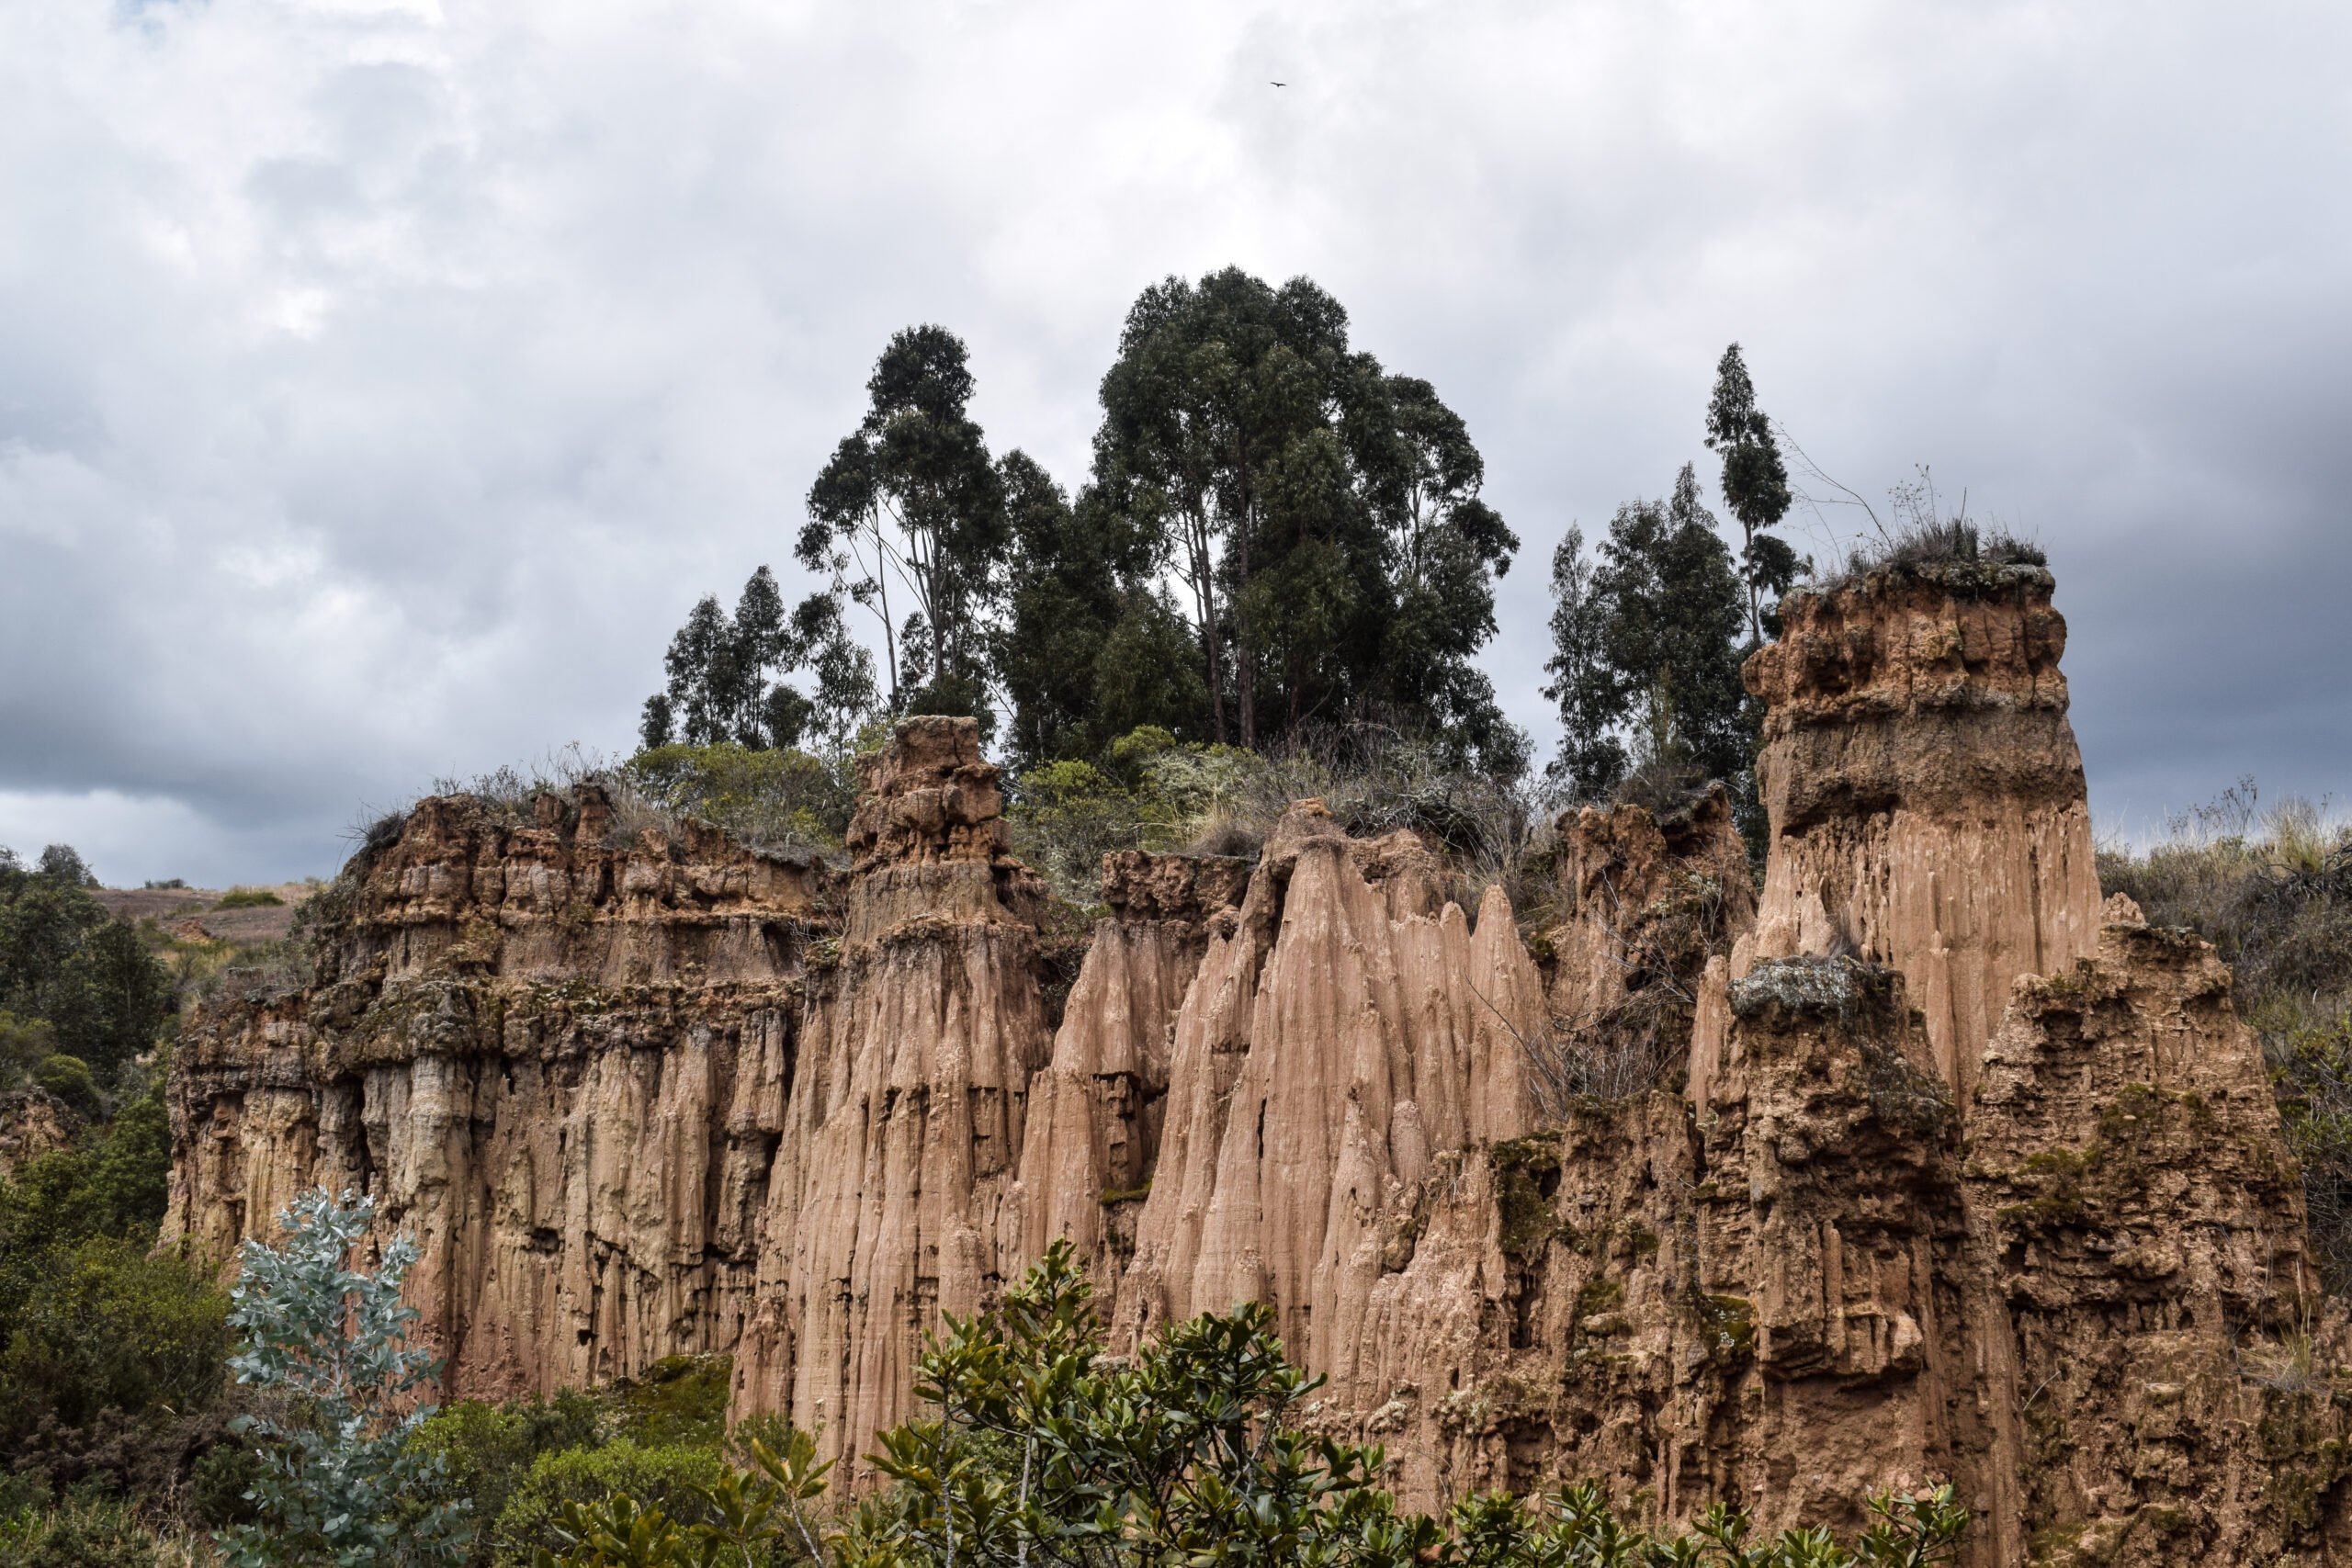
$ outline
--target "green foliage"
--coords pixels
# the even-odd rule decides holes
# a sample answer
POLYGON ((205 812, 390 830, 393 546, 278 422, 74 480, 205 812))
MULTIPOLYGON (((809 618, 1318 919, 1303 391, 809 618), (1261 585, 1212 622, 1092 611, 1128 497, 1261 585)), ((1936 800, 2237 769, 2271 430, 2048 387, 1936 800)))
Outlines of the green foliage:
POLYGON ((1595 1484, 1567 1485, 1540 1499, 1492 1494, 1464 1500, 1441 1519, 1402 1512, 1380 1484, 1385 1455, 1301 1429, 1318 1385, 1287 1362, 1263 1304, 1173 1325, 1130 1358, 1109 1358, 1084 1274, 1067 1243, 1057 1244, 995 1310, 967 1323, 948 1317, 916 1368, 928 1415, 883 1434, 873 1461, 892 1484, 833 1529, 820 1514, 828 1477, 809 1434, 773 1423, 747 1440, 749 1468, 717 1467, 707 1450, 644 1450, 632 1444, 543 1459, 501 1523, 501 1561, 546 1568, 695 1568, 792 1561, 861 1568, 1030 1562, 1075 1568, 1153 1564, 1353 1564, 1364 1568, 1572 1568, 1578 1564, 1714 1564, 1721 1568, 1922 1568, 1953 1562, 1969 1517, 1949 1489, 1870 1499, 1872 1525, 1848 1548, 1817 1529, 1754 1540, 1745 1515, 1717 1505, 1682 1534, 1662 1535, 1622 1522, 1595 1484))
POLYGON ((1062 760, 1032 767, 1017 776, 1007 809, 1015 851, 1072 903, 1091 904, 1098 896, 1101 856, 1114 850, 1166 847, 1181 832, 1182 816, 1147 776, 1135 790, 1123 787, 1089 762, 1062 760))
POLYGON ((472 1528, 463 1500, 417 1506, 435 1493, 443 1472, 436 1457, 406 1441, 431 1409, 416 1401, 437 1370, 429 1352, 409 1345, 405 1335, 419 1313, 401 1303, 401 1281, 420 1253, 413 1239, 400 1235, 382 1247, 378 1273, 369 1275, 347 1266, 374 1218, 373 1201, 346 1194, 340 1204, 322 1187, 300 1194, 277 1218, 287 1238, 279 1247, 247 1240, 229 1319, 245 1342, 230 1364, 239 1382, 282 1401, 266 1413, 238 1417, 233 1428, 253 1438, 264 1469, 251 1490, 262 1522, 233 1527, 215 1537, 225 1561, 238 1568, 318 1563, 452 1564, 462 1562, 472 1528))
POLYGON ((5 1349, 0 1349, 0 1429, 27 1432, 44 1416, 74 1427, 93 1423, 103 1411, 184 1410, 200 1406, 217 1395, 228 1342, 224 1305, 216 1291, 175 1256, 150 1256, 138 1245, 102 1235, 46 1251, 41 1280, 14 1304, 5 1349))
POLYGON ((77 1496, 55 1506, 26 1507, 11 1515, 0 1515, 0 1560, 16 1568, 153 1568, 158 1560, 156 1540, 121 1503, 100 1498, 77 1496))
POLYGON ((706 1493, 720 1482, 728 1468, 715 1448, 683 1444, 645 1445, 623 1437, 601 1446, 545 1453, 537 1459, 499 1515, 494 1530, 492 1561, 500 1568, 528 1568, 539 1551, 563 1551, 567 1509, 599 1506, 617 1497, 628 1499, 634 1508, 657 1508, 668 1521, 688 1528, 712 1518, 706 1493))
POLYGON ((883 635, 889 707, 895 712, 967 712, 990 725, 984 690, 988 615, 1000 590, 998 576, 1008 531, 1003 477, 989 458, 983 434, 967 412, 974 386, 964 342, 942 327, 925 324, 893 334, 867 382, 868 408, 856 431, 843 439, 808 492, 808 517, 795 554, 811 571, 831 571, 841 595, 875 614, 883 635), (897 621, 890 602, 894 583, 907 616, 897 621))
POLYGON ((109 919, 93 928, 61 968, 44 998, 46 1013, 56 1028, 59 1044, 106 1075, 151 1047, 175 1004, 170 977, 130 925, 109 919))
POLYGON ((1724 780, 1737 807, 1753 800, 1752 735, 1741 680, 1742 591, 1729 554, 1699 499, 1694 470, 1686 464, 1668 502, 1636 502, 1620 509, 1595 562, 1584 561, 1581 535, 1572 528, 1555 556, 1552 680, 1544 693, 1558 705, 1564 734, 1554 771, 1581 799, 1605 798, 1633 777, 1655 793, 1683 792, 1713 777, 1724 780))
POLYGON ((627 1492, 616 1491, 594 1501, 565 1501, 547 1532, 556 1544, 535 1551, 534 1563, 548 1568, 709 1568, 719 1562, 758 1568, 792 1562, 824 1563, 842 1539, 822 1529, 814 1516, 831 1462, 817 1463, 814 1438, 786 1425, 772 1427, 775 1444, 757 1437, 747 1442, 749 1471, 723 1470, 712 1482, 692 1487, 693 1521, 683 1523, 659 1503, 646 1503, 627 1492))
POLYGON ((1309 720, 1374 720, 1425 733, 1496 772, 1523 765, 1523 739, 1505 723, 1470 655, 1493 633, 1493 580, 1506 570, 1519 541, 1480 496, 1484 466, 1461 421, 1423 380, 1387 374, 1372 356, 1351 347, 1341 305, 1305 277, 1273 288, 1235 267, 1193 281, 1171 277, 1145 290, 1129 310, 1116 360, 1103 380, 1090 502, 1111 509, 1180 580, 1189 598, 1191 649, 1207 697, 1206 731, 1171 725, 1201 740, 1295 744, 1309 720))
POLYGON ((731 1359, 723 1356, 674 1356, 662 1359, 616 1390, 615 1418, 619 1433, 648 1448, 680 1445, 718 1450, 726 1432, 725 1414, 729 1396, 731 1359))
POLYGON ((204 1450, 188 1470, 189 1506, 198 1523, 216 1529, 253 1523, 258 1517, 249 1496, 265 1472, 262 1462, 252 1450, 237 1442, 221 1442, 204 1450))
POLYGON ((61 1053, 44 1057, 32 1070, 32 1082, 85 1117, 96 1114, 100 1105, 98 1092, 89 1066, 77 1056, 61 1053))
POLYGON ((0 1092, 27 1080, 40 1063, 56 1053, 55 1031, 45 1019, 22 1019, 0 1008, 0 1092))
MULTIPOLYGON (((604 1404, 579 1390, 561 1390, 548 1401, 532 1397, 500 1404, 461 1400, 434 1412, 416 1429, 410 1445, 440 1464, 447 1494, 468 1499, 476 1518, 494 1527, 535 1464, 545 1455, 593 1447, 602 1440, 604 1404)), ((492 1562, 496 1530, 487 1527, 476 1534, 469 1562, 485 1568, 492 1562)))
POLYGON ((2188 928, 2211 942, 2234 971, 2237 1005, 2262 1040, 2290 1144, 2301 1166, 2315 1255, 2331 1291, 2352 1292, 2352 827, 2296 800, 2266 811, 2248 779, 2208 807, 2172 821, 2167 838, 2142 852, 2118 845, 2101 849, 2098 869, 2102 887, 2131 896, 2154 925, 2188 928))
POLYGON ((920 1390, 939 1414, 886 1433, 876 1462, 897 1484, 833 1544, 841 1562, 939 1564, 964 1562, 1459 1564, 1498 1568, 1594 1562, 1729 1562, 1765 1568, 1914 1567, 1953 1561, 1968 1516, 1947 1488, 1925 1495, 1873 1498, 1874 1525, 1848 1550, 1819 1530, 1795 1530, 1750 1545, 1745 1516, 1716 1507, 1688 1535, 1663 1537, 1621 1523, 1595 1485, 1568 1486, 1536 1503, 1495 1494, 1464 1501, 1442 1521, 1401 1512, 1379 1484, 1385 1455, 1298 1429, 1317 1384, 1287 1363, 1262 1304, 1174 1325, 1126 1361, 1107 1359, 1084 1277, 1066 1245, 1057 1245, 996 1312, 968 1324, 949 1320, 919 1365, 920 1390))
POLYGON ((665 654, 667 686, 646 702, 640 736, 647 750, 662 750, 680 739, 689 747, 732 745, 753 750, 797 747, 810 739, 838 751, 875 705, 871 659, 850 637, 842 619, 843 594, 837 591, 812 594, 787 616, 774 577, 763 564, 749 579, 731 617, 711 595, 696 604, 665 654), (804 668, 814 677, 810 694, 771 676, 804 668))
POLYGON ((0 1190, 0 1442, 22 1443, 37 1431, 91 1431, 106 1421, 195 1412, 210 1404, 220 1389, 227 1346, 224 1301, 207 1279, 175 1254, 151 1254, 170 1170, 168 1129, 160 1073, 126 1099, 111 1124, 92 1130, 75 1145, 29 1160, 0 1190))
POLYGON ((267 907, 282 907, 285 901, 273 890, 268 888, 239 886, 229 889, 212 907, 217 910, 228 910, 246 908, 267 907))
POLYGON ((1110 505, 1100 490, 1086 491, 1074 509, 1044 469, 1017 451, 1001 462, 1011 536, 1006 566, 1005 615, 990 643, 994 666, 1012 709, 1011 750, 1016 765, 1024 768, 1053 759, 1100 756, 1114 737, 1145 723, 1199 733, 1205 724, 1207 704, 1191 634, 1174 605, 1152 581, 1157 548, 1153 532, 1133 513, 1110 505))
POLYGON ((1179 741, 1165 728, 1143 726, 1114 741, 1099 763, 1069 760, 1031 767, 1013 778, 1006 810, 1014 852, 1046 874, 1064 898, 1083 906, 1098 898, 1101 855, 1111 850, 1139 849, 1250 855, 1295 801, 1320 797, 1340 825, 1361 836, 1409 829, 1447 852, 1462 882, 1453 891, 1472 908, 1486 883, 1501 881, 1522 914, 1541 900, 1540 854, 1553 823, 1549 798, 1538 789, 1462 766, 1442 746, 1369 725, 1342 729, 1310 728, 1298 749, 1267 754, 1224 745, 1179 741))
POLYGON ((712 822, 756 845, 837 848, 842 843, 854 801, 854 784, 846 753, 828 761, 794 749, 752 749, 730 741, 703 746, 671 744, 638 752, 623 768, 624 774, 658 810, 712 822))
POLYGON ((1778 636, 1777 615, 1762 601, 1764 593, 1777 597, 1788 591, 1803 564, 1788 544, 1771 532, 1786 515, 1792 499, 1784 465, 1768 417, 1756 405, 1754 388, 1736 342, 1722 356, 1706 421, 1705 446, 1721 455, 1721 487, 1727 505, 1744 532, 1739 572, 1747 593, 1751 646, 1760 646, 1768 631, 1778 636))
MULTIPOLYGON (((19 1022, 46 1019, 60 1050, 87 1062, 102 1077, 152 1044, 174 1001, 168 976, 130 927, 112 920, 87 890, 93 880, 79 856, 67 846, 53 845, 45 850, 38 869, 27 870, 15 854, 0 847, 0 1007, 19 1022)), ((8 1053, 0 1052, 0 1072, 6 1072, 8 1053)))

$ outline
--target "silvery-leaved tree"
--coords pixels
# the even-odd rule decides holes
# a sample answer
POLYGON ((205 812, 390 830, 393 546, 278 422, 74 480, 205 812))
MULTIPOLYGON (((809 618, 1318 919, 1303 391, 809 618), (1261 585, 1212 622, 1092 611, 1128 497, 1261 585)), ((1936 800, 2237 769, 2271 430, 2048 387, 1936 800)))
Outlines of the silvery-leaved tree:
POLYGON ((340 1201, 321 1187, 299 1195, 278 1217, 286 1237, 277 1247, 247 1241, 229 1316, 244 1347, 229 1363, 238 1381, 263 1393, 266 1414, 240 1416, 232 1427, 254 1443, 264 1469, 248 1495, 262 1519, 216 1535, 225 1561, 238 1568, 385 1565, 421 1568, 462 1562, 473 1527, 462 1500, 439 1500, 441 1459, 409 1449, 405 1439, 432 1409, 419 1397, 439 1370, 431 1353, 410 1343, 409 1327, 421 1314, 401 1302, 402 1278, 420 1255, 414 1240, 402 1235, 384 1246, 374 1275, 348 1266, 374 1217, 374 1201, 346 1191, 340 1201))

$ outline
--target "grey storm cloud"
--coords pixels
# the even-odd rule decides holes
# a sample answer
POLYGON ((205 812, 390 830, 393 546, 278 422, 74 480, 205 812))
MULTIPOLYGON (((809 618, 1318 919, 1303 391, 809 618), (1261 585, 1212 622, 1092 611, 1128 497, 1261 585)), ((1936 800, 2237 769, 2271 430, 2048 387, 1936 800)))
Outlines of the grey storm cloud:
MULTIPOLYGON (((1713 362, 1742 341, 1766 404, 1826 471, 1873 500, 1928 463, 1944 497, 2041 540, 2060 576, 2078 724, 2104 825, 2133 831, 2252 773, 2268 795, 2338 790, 2351 774, 2352 392, 2352 100, 2339 89, 2352 18, 2337 5, 2098 4, 1229 6, 390 3, 264 0, 133 6, 68 0, 0 11, 0 844, 74 840, 109 878, 253 879, 331 871, 353 819, 428 784, 568 745, 623 751, 669 634, 695 599, 788 558, 808 480, 856 415, 870 359, 895 327, 936 320, 971 343, 984 424, 1076 484, 1122 314, 1144 283, 1226 265, 1317 278, 1349 306, 1359 344, 1439 386, 1483 446, 1492 499, 1525 541, 1486 661, 1512 715, 1550 744, 1541 686, 1549 550, 1694 460, 1713 362)), ((1850 508, 1801 514, 1800 546, 1834 556, 1863 524, 1850 508)))

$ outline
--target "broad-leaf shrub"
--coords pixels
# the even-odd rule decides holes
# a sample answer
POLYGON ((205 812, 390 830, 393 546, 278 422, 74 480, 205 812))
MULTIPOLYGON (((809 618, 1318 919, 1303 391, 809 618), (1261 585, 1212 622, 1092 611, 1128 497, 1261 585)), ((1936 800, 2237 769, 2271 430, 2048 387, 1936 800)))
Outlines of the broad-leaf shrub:
POLYGON ((1817 1528, 1754 1540, 1745 1515, 1717 1506, 1682 1533, 1662 1534, 1623 1521, 1590 1483, 1530 1499, 1495 1494, 1465 1499, 1441 1519, 1402 1511, 1382 1485, 1384 1452, 1298 1429, 1317 1384, 1288 1363, 1262 1304, 1176 1325, 1128 1360, 1108 1358, 1087 1281, 1067 1244, 1057 1246, 996 1310, 967 1323, 949 1318, 919 1363, 919 1390, 935 1413, 883 1434, 874 1463, 893 1483, 830 1532, 815 1522, 826 1476, 807 1433, 789 1432, 783 1451, 754 1442, 754 1468, 700 1486, 700 1519, 683 1523, 668 1503, 620 1493, 568 1506, 555 1521, 539 1568, 652 1568, 759 1561, 778 1546, 842 1568, 1121 1567, 1145 1565, 1387 1568, 1920 1568, 1953 1562, 1968 1516, 1949 1489, 1871 1499, 1874 1523, 1849 1547, 1817 1528))

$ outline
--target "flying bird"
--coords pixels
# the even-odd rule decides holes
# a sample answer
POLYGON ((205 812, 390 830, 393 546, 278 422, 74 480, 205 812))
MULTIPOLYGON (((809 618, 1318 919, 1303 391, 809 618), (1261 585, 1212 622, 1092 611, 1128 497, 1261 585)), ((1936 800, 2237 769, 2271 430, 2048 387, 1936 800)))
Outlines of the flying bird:
POLYGON ((1273 81, 1270 85, 1279 87, 1286 86, 1285 83, 1278 81, 1273 81))

